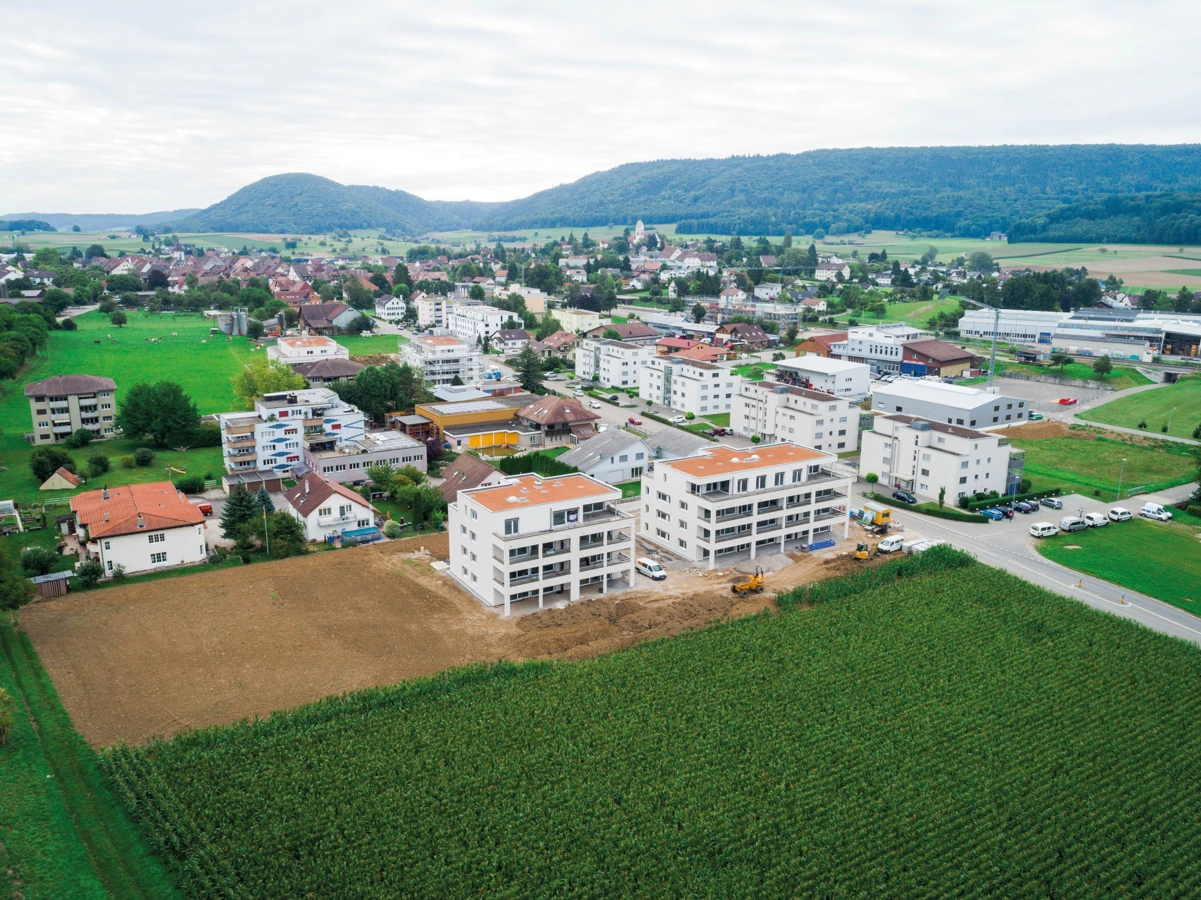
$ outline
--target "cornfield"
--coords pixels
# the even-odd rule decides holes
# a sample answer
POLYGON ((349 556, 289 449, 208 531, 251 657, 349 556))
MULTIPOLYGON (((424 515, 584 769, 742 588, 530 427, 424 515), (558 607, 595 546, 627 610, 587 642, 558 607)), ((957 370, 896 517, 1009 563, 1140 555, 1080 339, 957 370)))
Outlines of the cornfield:
POLYGON ((160 852, 174 863, 191 897, 267 898, 528 897, 1022 897, 1181 897, 1201 895, 1201 658, 1197 649, 1042 591, 1004 573, 946 554, 869 570, 793 604, 816 602, 814 609, 744 619, 590 661, 473 667, 393 687, 333 698, 263 720, 188 734, 145 748, 113 748, 103 755, 106 771, 160 852))

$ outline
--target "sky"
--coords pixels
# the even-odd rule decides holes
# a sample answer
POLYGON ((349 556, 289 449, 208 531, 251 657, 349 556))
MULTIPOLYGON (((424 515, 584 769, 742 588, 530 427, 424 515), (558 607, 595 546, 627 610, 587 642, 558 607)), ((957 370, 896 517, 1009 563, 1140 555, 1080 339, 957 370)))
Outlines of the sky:
POLYGON ((1081 142, 1170 143, 1201 141, 1201 87, 1194 44, 1201 31, 1201 2, 1014 1, 982 3, 867 0, 714 3, 609 0, 599 4, 521 2, 256 2, 180 4, 0 0, 0 118, 0 212, 135 213, 210 205, 259 177, 286 172, 312 172, 338 181, 403 189, 429 199, 510 200, 630 161, 794 152, 828 147, 1081 142))

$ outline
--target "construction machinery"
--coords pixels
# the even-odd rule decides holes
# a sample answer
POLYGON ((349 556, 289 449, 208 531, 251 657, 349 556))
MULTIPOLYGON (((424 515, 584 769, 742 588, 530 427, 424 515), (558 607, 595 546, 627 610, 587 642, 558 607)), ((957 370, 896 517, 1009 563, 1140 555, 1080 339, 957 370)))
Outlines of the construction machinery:
POLYGON ((854 556, 855 560, 867 560, 876 555, 878 551, 876 546, 870 545, 861 541, 857 546, 854 556))
POLYGON ((731 586, 733 592, 741 597, 744 597, 751 592, 760 593, 764 591, 765 580, 763 571, 761 567, 756 566, 754 574, 746 577, 746 579, 741 581, 735 581, 731 586))

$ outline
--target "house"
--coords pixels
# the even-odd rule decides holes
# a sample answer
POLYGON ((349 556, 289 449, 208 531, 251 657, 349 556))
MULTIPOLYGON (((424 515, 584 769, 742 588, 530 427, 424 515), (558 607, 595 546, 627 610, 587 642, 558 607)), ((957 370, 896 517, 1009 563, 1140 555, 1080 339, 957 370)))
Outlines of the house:
POLYGON ((349 360, 349 349, 329 337, 317 335, 281 336, 274 345, 266 347, 267 359, 282 362, 295 370, 300 365, 331 359, 349 360))
POLYGON ((696 345, 680 351, 674 355, 682 359, 689 359, 704 362, 723 362, 736 355, 733 349, 726 347, 709 345, 699 341, 696 345))
POLYGON ((764 268, 775 268, 777 265, 777 257, 773 255, 760 255, 759 259, 760 265, 764 268))
POLYGON ((758 436, 766 444, 784 441, 819 450, 841 453, 858 450, 860 409, 851 399, 776 381, 764 380, 757 382, 744 382, 735 398, 729 424, 735 433, 748 437, 758 436))
POLYGON ((315 362, 305 362, 293 366, 293 371, 305 378, 310 385, 320 385, 353 379, 365 366, 347 359, 334 358, 315 362))
POLYGON ((63 467, 59 467, 40 485, 39 490, 64 490, 69 491, 74 490, 84 482, 83 478, 63 467))
POLYGON ((493 348, 507 356, 519 354, 530 341, 530 335, 526 331, 519 329, 502 329, 494 335, 491 343, 493 348))
POLYGON ((418 291, 410 298, 416 307, 418 326, 422 329, 444 329, 447 324, 447 313, 450 306, 449 301, 444 297, 436 294, 428 295, 418 291))
POLYGON ((882 272, 873 276, 873 279, 877 286, 882 287, 891 287, 892 283, 892 272, 882 272))
POLYGON ((616 332, 617 337, 612 339, 628 344, 641 345, 655 343, 661 336, 658 331, 643 322, 632 321, 624 323, 608 323, 600 325, 585 332, 583 337, 596 339, 603 338, 610 331, 616 332))
POLYGON ((702 342, 686 338, 668 337, 659 339, 655 343, 656 350, 659 355, 665 356, 698 346, 706 346, 702 342))
POLYGON ((574 398, 569 399, 547 394, 517 410, 515 417, 518 423, 525 425, 530 431, 539 433, 541 437, 540 443, 545 446, 586 440, 597 433, 594 422, 600 419, 599 415, 585 408, 582 402, 574 398))
POLYGON ((584 333, 601 325, 602 320, 599 313, 577 308, 554 309, 550 314, 558 320, 564 330, 580 333, 584 333))
POLYGON ((640 370, 657 354, 653 345, 638 345, 617 340, 599 339, 584 339, 575 350, 575 371, 578 379, 597 383, 606 388, 638 386, 640 370))
POLYGON ((399 346, 401 362, 409 365, 422 372, 425 379, 432 385, 448 385, 458 379, 460 383, 467 384, 479 379, 482 353, 478 348, 450 335, 420 335, 399 346))
POLYGON ((749 352, 754 352, 769 348, 775 345, 777 341, 775 337, 764 332, 760 326, 742 323, 723 323, 718 326, 716 334, 717 342, 727 346, 736 346, 749 352))
POLYGON ((299 307, 300 326, 316 334, 340 334, 361 315, 359 311, 341 302, 326 302, 305 304, 299 307))
POLYGON ((677 459, 695 455, 705 448, 711 446, 711 441, 693 432, 675 428, 665 428, 648 436, 644 440, 651 461, 677 459))
POLYGON ((633 585, 634 519, 616 507, 622 491, 581 473, 546 478, 532 474, 513 478, 501 485, 460 490, 454 503, 449 506, 450 574, 478 601, 490 607, 503 606, 506 617, 516 602, 528 601, 531 606, 575 601, 633 585))
POLYGON ((573 358, 574 349, 578 346, 580 339, 579 335, 569 331, 557 331, 541 341, 532 341, 530 345, 536 354, 545 359, 553 357, 568 358, 573 358))
POLYGON ((803 549, 814 543, 847 538, 849 525, 846 508, 853 478, 835 473, 836 455, 784 442, 745 450, 713 444, 691 457, 657 461, 642 477, 641 538, 706 569, 729 566, 742 559, 803 549))
POLYGON ((747 298, 746 292, 736 286, 730 286, 721 291, 719 298, 722 306, 738 305, 746 302, 747 298))
POLYGON ((576 447, 559 457, 560 462, 574 467, 583 473, 600 481, 615 484, 640 478, 650 459, 650 453, 643 440, 633 433, 619 429, 612 428, 580 443, 576 447))
POLYGON ((872 393, 872 409, 885 415, 904 414, 970 428, 984 428, 1026 421, 1027 401, 974 388, 935 381, 918 380, 905 378, 888 384, 876 384, 872 393))
POLYGON ((404 299, 390 295, 384 295, 375 300, 375 315, 380 318, 392 322, 402 320, 407 314, 407 305, 404 299))
POLYGON ((386 464, 396 468, 410 466, 421 472, 427 472, 427 447, 425 443, 396 430, 366 432, 361 436, 338 443, 334 447, 321 450, 304 450, 304 464, 296 469, 296 473, 314 472, 331 481, 340 483, 364 484, 367 480, 367 470, 376 465, 386 464))
POLYGON ((832 357, 832 345, 846 341, 847 331, 842 331, 808 336, 796 346, 796 356, 813 356, 832 357))
POLYGON ((972 367, 974 354, 964 349, 940 340, 929 339, 904 343, 902 350, 902 373, 918 376, 933 375, 943 377, 953 377, 962 375, 972 367))
POLYGON ((38 445, 62 442, 78 429, 85 428, 91 432, 94 440, 108 439, 114 435, 114 424, 116 384, 111 378, 86 375, 61 375, 27 384, 24 389, 24 395, 29 401, 33 431, 25 435, 26 442, 38 445))
POLYGON ((777 364, 775 376, 778 381, 832 395, 859 400, 866 396, 871 389, 870 369, 866 364, 849 362, 817 355, 807 355, 781 361, 777 364))
POLYGON ((649 361, 641 373, 639 384, 640 399, 651 401, 694 416, 731 412, 733 398, 740 388, 742 377, 734 372, 731 366, 685 358, 686 350, 666 357, 657 356, 649 361))
POLYGON ((297 484, 284 494, 286 511, 292 514, 303 526, 306 538, 311 542, 325 541, 327 537, 341 535, 345 532, 374 527, 375 510, 370 503, 357 493, 341 484, 311 472, 301 477, 297 484))
POLYGON ((826 300, 820 297, 808 297, 800 300, 798 304, 802 310, 815 313, 822 313, 827 311, 828 307, 826 300))
POLYGON ((783 289, 783 285, 778 282, 765 282, 754 286, 754 300, 761 301, 775 302, 779 297, 783 289))
POLYGON ((833 282, 839 280, 839 275, 844 281, 850 277, 851 271, 849 265, 844 262, 826 262, 818 264, 815 268, 814 275, 816 280, 833 282))
POLYGON ((75 517, 76 531, 84 557, 100 561, 107 576, 121 568, 128 574, 203 562, 208 554, 204 516, 171 482, 165 481, 82 492, 71 499, 70 508, 75 517))
POLYGON ((441 486, 443 497, 448 505, 456 502, 459 491, 507 483, 508 477, 498 469, 470 453, 464 453, 442 471, 443 482, 441 486))

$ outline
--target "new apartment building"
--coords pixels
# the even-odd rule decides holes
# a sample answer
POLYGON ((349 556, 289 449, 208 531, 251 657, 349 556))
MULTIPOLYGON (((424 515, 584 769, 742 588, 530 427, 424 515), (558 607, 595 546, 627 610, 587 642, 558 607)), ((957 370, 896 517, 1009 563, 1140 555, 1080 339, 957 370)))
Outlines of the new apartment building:
POLYGON ((483 305, 457 304, 448 310, 446 328, 453 335, 471 347, 481 346, 485 335, 489 340, 504 328, 505 321, 513 317, 512 313, 494 307, 483 305))
POLYGON ((870 367, 864 363, 826 357, 814 353, 781 361, 777 365, 775 376, 779 381, 846 398, 861 399, 869 393, 871 385, 870 367))
POLYGON ((657 352, 653 346, 641 345, 606 339, 584 339, 574 351, 577 378, 584 381, 595 381, 604 387, 638 387, 641 369, 655 357, 657 352))
POLYGON ((26 385, 23 392, 29 402, 33 431, 25 435, 25 441, 36 445, 62 442, 80 428, 87 428, 96 440, 112 438, 114 432, 115 398, 116 386, 113 379, 86 375, 61 375, 26 385))
POLYGON ((735 397, 742 386, 742 379, 730 365, 679 358, 678 353, 666 356, 656 356, 650 359, 641 373, 639 397, 683 412, 697 415, 731 413, 735 397))
POLYGON ((1011 448, 1006 440, 995 434, 907 415, 875 416, 872 429, 863 435, 859 471, 878 473, 881 484, 910 491, 923 500, 937 500, 940 490, 945 490, 945 502, 951 505, 959 498, 981 492, 1007 493, 1021 480, 1023 457, 1022 453, 1011 454, 1011 448))
POLYGON ((279 361, 293 368, 300 365, 334 359, 349 360, 349 350, 330 337, 315 335, 281 336, 275 345, 269 346, 266 351, 268 359, 279 361))
POLYGON ((983 428, 1027 421, 1028 405, 1026 401, 980 389, 925 380, 902 379, 892 383, 875 385, 872 397, 872 410, 887 414, 903 413, 950 424, 972 428, 983 428))
POLYGON ((635 518, 616 509, 622 491, 581 473, 549 478, 531 474, 517 477, 502 485, 460 490, 449 508, 451 575, 485 606, 503 606, 507 616, 514 602, 529 601, 540 609, 547 602, 573 601, 614 589, 629 587, 633 581, 635 518))
POLYGON ((767 380, 758 382, 745 382, 734 399, 730 424, 735 433, 749 437, 757 435, 767 444, 785 441, 820 450, 838 453, 858 450, 860 411, 859 407, 846 398, 787 384, 767 380))
POLYGON ((401 361, 422 371, 426 380, 433 386, 450 385, 456 377, 464 384, 471 384, 480 378, 481 352, 473 343, 467 343, 450 335, 424 335, 415 337, 399 346, 401 361))
POLYGON ((267 394, 255 400, 255 411, 222 414, 217 417, 221 427, 223 459, 227 472, 267 471, 284 472, 302 463, 308 453, 316 454, 363 437, 366 431, 364 414, 357 408, 341 400, 333 391, 326 388, 309 388, 302 390, 267 394))
POLYGON ((847 499, 853 479, 835 473, 836 455, 784 442, 742 451, 717 444, 691 457, 657 462, 642 475, 641 538, 709 569, 756 556, 796 550, 817 542, 848 537, 847 499))

